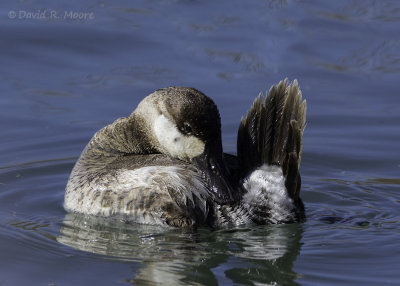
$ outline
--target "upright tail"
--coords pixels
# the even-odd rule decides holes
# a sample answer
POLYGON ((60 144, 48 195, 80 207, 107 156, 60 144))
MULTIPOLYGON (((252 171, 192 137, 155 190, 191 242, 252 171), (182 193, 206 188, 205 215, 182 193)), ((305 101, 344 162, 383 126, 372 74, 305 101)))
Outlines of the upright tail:
POLYGON ((302 99, 302 94, 298 86, 297 79, 290 85, 287 78, 276 86, 272 86, 264 99, 262 93, 256 98, 250 110, 247 114, 241 121, 238 132, 237 150, 239 163, 241 171, 241 177, 243 178, 257 168, 263 165, 273 165, 282 167, 282 173, 285 179, 285 186, 289 196, 298 207, 303 208, 299 195, 300 191, 301 181, 299 170, 302 152, 302 136, 305 128, 306 112, 306 101, 302 99))

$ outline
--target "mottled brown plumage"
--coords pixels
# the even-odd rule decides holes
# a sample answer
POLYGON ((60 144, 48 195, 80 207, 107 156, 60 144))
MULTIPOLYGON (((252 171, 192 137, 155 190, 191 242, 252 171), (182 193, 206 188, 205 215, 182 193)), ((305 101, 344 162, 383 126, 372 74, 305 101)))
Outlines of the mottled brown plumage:
POLYGON ((218 226, 253 222, 260 223, 278 223, 300 221, 305 211, 299 196, 300 186, 300 176, 298 170, 301 158, 301 142, 305 121, 305 105, 296 81, 290 87, 286 79, 270 90, 264 101, 261 94, 255 101, 247 116, 243 118, 238 131, 238 156, 224 154, 222 150, 220 117, 217 107, 211 99, 196 89, 183 87, 172 87, 158 90, 144 99, 129 117, 120 118, 97 132, 85 148, 73 169, 66 188, 65 207, 68 211, 104 216, 116 216, 128 221, 151 224, 162 224, 179 227, 193 227, 201 225, 218 226))

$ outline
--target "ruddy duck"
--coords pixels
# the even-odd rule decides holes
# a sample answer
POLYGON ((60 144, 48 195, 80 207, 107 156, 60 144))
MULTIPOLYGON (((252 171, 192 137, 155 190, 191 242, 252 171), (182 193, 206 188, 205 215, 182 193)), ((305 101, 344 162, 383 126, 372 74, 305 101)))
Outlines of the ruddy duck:
POLYGON ((182 227, 210 226, 214 227, 252 223, 264 224, 297 222, 304 219, 304 207, 299 195, 301 182, 299 171, 302 148, 302 137, 305 126, 306 105, 296 80, 290 85, 287 79, 271 87, 264 100, 262 93, 257 97, 250 110, 239 125, 236 156, 223 153, 222 146, 220 116, 215 103, 208 97, 194 88, 180 87, 170 87, 158 90, 143 99, 130 116, 120 118, 97 132, 86 146, 74 167, 67 184, 64 205, 67 211, 103 216, 114 216, 129 222, 166 225, 182 227))

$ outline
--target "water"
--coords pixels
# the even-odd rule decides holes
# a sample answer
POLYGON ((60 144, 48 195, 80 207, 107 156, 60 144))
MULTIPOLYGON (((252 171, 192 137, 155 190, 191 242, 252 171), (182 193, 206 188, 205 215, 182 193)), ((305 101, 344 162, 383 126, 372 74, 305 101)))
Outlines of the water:
POLYGON ((400 126, 398 81, 400 74, 400 5, 398 1, 289 1, 170 1, 105 2, 99 1, 40 1, 3 1, 0 11, 1 38, 0 53, 0 131, 0 285, 150 285, 159 283, 176 285, 400 285, 400 251, 400 175, 400 126), (62 206, 65 185, 73 164, 94 132, 119 117, 128 115, 143 97, 156 89, 171 85, 193 86, 212 97, 221 110, 224 150, 235 154, 237 125, 257 94, 285 77, 298 79, 308 106, 302 168, 302 195, 307 209, 307 221, 301 224, 262 226, 225 230, 199 229, 195 234, 149 226, 126 225, 116 221, 67 214, 62 206), (28 19, 28 13, 43 13, 41 19, 28 19), (71 12, 80 14, 83 19, 73 19, 71 12))

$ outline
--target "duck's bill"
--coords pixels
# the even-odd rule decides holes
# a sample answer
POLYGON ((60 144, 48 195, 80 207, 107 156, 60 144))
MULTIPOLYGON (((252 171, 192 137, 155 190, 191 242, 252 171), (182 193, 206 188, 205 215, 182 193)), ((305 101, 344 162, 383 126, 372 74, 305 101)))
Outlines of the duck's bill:
POLYGON ((227 166, 222 157, 222 151, 217 152, 206 148, 205 152, 201 155, 196 157, 193 159, 194 163, 198 166, 199 170, 201 170, 203 177, 207 183, 210 193, 216 202, 222 204, 232 202, 233 198, 234 188, 227 166))

